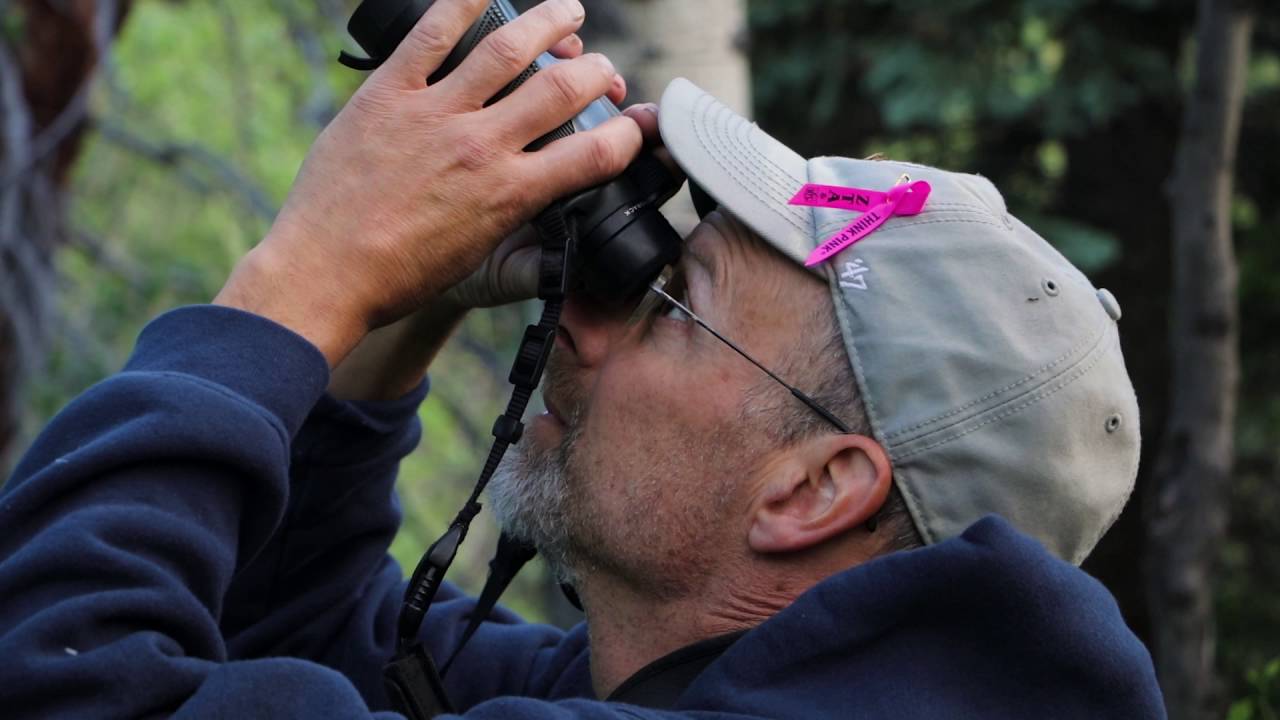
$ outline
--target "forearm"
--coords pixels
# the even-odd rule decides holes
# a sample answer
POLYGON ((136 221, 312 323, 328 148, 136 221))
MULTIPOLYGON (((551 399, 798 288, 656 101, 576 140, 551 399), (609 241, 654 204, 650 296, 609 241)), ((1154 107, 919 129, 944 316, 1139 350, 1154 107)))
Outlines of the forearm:
POLYGON ((285 508, 290 440, 327 381, 327 368, 316 350, 278 326, 228 310, 207 307, 176 310, 149 325, 125 371, 86 392, 53 420, 23 459, 0 500, 0 658, 0 684, 8 706, 76 715, 109 706, 113 713, 142 716, 172 710, 196 689, 227 655, 217 624, 225 593, 241 559, 254 556, 275 529, 285 508))
POLYGON ((350 676, 363 693, 381 694, 377 671, 391 653, 390 632, 402 593, 402 574, 386 553, 399 526, 400 512, 393 491, 400 460, 417 446, 421 430, 415 413, 426 392, 425 383, 406 396, 384 403, 350 403, 323 396, 295 438, 289 470, 289 504, 280 527, 263 549, 237 575, 227 596, 222 626, 233 659, 288 655, 322 662, 350 676))
POLYGON ((340 400, 363 401, 391 401, 405 396, 421 383, 429 367, 465 315, 465 310, 440 298, 424 309, 390 326, 373 331, 334 369, 328 390, 330 395, 340 400))

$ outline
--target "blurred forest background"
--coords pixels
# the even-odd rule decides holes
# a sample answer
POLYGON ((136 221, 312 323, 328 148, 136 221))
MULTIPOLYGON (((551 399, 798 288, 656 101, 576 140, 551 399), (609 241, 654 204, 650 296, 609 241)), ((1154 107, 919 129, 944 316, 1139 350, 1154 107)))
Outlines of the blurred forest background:
MULTIPOLYGON (((1280 717, 1280 326, 1280 56, 1280 3, 1173 0, 959 0, 942 4, 907 0, 588 0, 587 47, 608 52, 632 83, 631 101, 655 99, 672 75, 689 75, 804 154, 884 155, 985 174, 1003 190, 1013 211, 1051 241, 1123 304, 1122 339, 1142 408, 1145 453, 1134 500, 1085 566, 1114 592, 1130 625, 1153 652, 1173 717, 1280 717)), ((264 235, 310 143, 362 79, 334 62, 339 48, 355 49, 343 30, 354 0, 0 0, 0 478, 47 419, 73 396, 122 365, 142 324, 168 308, 211 299, 238 258, 264 235)), ((410 568, 460 504, 489 445, 488 428, 506 397, 509 359, 530 307, 474 313, 433 371, 433 394, 421 411, 426 436, 400 473, 405 525, 392 550, 410 568)), ((569 624, 577 618, 537 565, 521 577, 505 601, 531 618, 569 624)), ((496 535, 487 524, 474 532, 450 578, 473 590, 481 584, 496 535)))

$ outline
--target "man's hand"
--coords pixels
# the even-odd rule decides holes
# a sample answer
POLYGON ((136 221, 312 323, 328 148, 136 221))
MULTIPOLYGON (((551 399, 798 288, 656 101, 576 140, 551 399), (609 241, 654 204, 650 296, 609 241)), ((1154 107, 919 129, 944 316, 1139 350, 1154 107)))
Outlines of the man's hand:
MULTIPOLYGON (((472 275, 451 288, 441 298, 441 302, 463 311, 475 308, 488 308, 534 298, 538 287, 541 251, 536 231, 531 225, 525 225, 503 240, 472 275)), ((634 120, 641 131, 645 146, 652 148, 676 176, 683 178, 683 173, 661 146, 657 118, 658 108, 654 103, 632 105, 622 112, 634 120)), ((609 93, 610 100, 619 105, 625 97, 626 85, 621 84, 609 93)))
POLYGON ((578 114, 588 103, 617 89, 622 81, 604 56, 583 55, 542 71, 500 102, 483 106, 546 49, 569 43, 585 17, 579 0, 548 0, 487 37, 456 70, 429 88, 425 82, 487 5, 489 0, 437 0, 383 66, 373 73, 313 145, 281 212, 265 240, 242 260, 214 302, 255 312, 287 326, 316 344, 334 366, 370 329, 394 321, 471 275, 503 238, 556 198, 602 182, 621 172, 637 155, 643 139, 635 121, 624 116, 525 154, 523 147, 578 114))
MULTIPOLYGON (((420 383, 429 366, 465 313, 472 308, 487 308, 533 298, 537 290, 541 250, 535 230, 527 224, 504 240, 473 274, 421 309, 391 325, 371 332, 334 370, 328 392, 341 399, 371 401, 397 399, 420 383)), ((670 159, 659 144, 656 104, 630 106, 624 111, 641 129, 646 144, 656 149, 662 159, 670 159)), ((563 49, 552 50, 560 57, 580 53, 582 46, 571 44, 563 49)), ((625 85, 610 92, 610 99, 620 104, 625 94, 625 85)), ((674 171, 679 172, 673 163, 668 163, 674 171)))

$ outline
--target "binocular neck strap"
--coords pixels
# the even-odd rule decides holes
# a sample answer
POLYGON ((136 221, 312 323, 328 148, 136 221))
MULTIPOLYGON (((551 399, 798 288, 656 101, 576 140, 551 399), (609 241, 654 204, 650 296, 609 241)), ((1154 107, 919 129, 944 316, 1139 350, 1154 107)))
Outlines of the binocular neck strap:
POLYGON ((503 533, 500 537, 494 558, 489 563, 489 573, 484 586, 471 613, 468 624, 458 641, 453 651, 440 670, 441 677, 445 676, 469 640, 482 623, 488 618, 502 594, 522 567, 536 555, 536 549, 530 544, 503 533))
MULTIPOLYGON (((534 220, 542 245, 539 294, 545 305, 539 323, 526 327, 508 380, 515 386, 505 413, 497 418, 492 430, 495 440, 472 494, 444 534, 429 547, 410 578, 398 621, 397 654, 383 670, 387 690, 398 710, 413 720, 425 720, 452 711, 441 678, 429 651, 417 639, 421 625, 472 522, 481 509, 479 499, 509 446, 519 441, 523 431, 522 417, 533 394, 540 382, 555 339, 568 284, 569 265, 575 238, 572 224, 566 220, 563 204, 557 201, 534 220)), ((447 670, 481 622, 485 620, 516 573, 535 554, 533 547, 503 535, 499 543, 498 553, 490 565, 491 572, 467 627, 444 669, 447 670)))

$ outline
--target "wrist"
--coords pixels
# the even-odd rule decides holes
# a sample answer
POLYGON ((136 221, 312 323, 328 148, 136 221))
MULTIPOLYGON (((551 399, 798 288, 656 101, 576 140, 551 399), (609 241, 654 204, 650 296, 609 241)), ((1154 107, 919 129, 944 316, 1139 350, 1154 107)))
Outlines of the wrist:
POLYGON ((213 304, 236 308, 271 320, 293 331, 315 345, 333 368, 354 348, 368 331, 368 322, 363 313, 340 291, 341 285, 325 281, 293 259, 274 251, 273 246, 265 240, 244 256, 237 264, 226 284, 213 300, 213 304))
POLYGON ((339 400, 388 401, 402 397, 420 384, 432 362, 466 314, 466 308, 437 300, 392 325, 370 332, 332 373, 328 392, 339 400))

